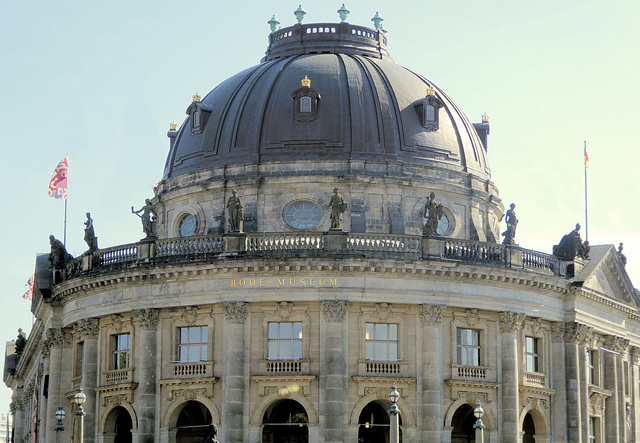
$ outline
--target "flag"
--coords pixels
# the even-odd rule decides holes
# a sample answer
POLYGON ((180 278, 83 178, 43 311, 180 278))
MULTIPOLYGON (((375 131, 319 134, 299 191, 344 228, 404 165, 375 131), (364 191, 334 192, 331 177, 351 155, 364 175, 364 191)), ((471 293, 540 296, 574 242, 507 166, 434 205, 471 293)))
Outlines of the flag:
POLYGON ((589 159, 586 148, 585 146, 584 151, 584 158, 585 168, 588 168, 589 166, 589 159))
POLYGON ((30 301, 32 300, 33 293, 34 279, 34 275, 32 275, 28 280, 26 284, 24 285, 28 287, 28 289, 22 297, 22 299, 24 299, 30 301))
POLYGON ((68 162, 68 157, 65 157, 58 165, 55 169, 52 176, 49 186, 48 193, 50 197, 58 199, 62 198, 63 199, 67 199, 67 184, 68 162))

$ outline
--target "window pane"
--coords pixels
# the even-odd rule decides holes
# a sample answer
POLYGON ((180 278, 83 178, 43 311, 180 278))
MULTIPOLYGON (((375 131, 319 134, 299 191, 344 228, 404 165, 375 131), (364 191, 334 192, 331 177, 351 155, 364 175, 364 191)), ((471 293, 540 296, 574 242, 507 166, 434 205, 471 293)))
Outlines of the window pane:
POLYGON ((427 121, 431 122, 435 121, 435 107, 432 105, 426 105, 426 117, 427 121))
POLYGON ((393 342, 392 342, 390 343, 389 344, 389 354, 388 359, 392 361, 397 360, 398 360, 398 344, 393 342))
POLYGON ((180 328, 180 343, 184 344, 188 343, 188 328, 180 328))
POLYGON ((297 339, 301 339, 302 337, 302 323, 300 322, 296 322, 293 324, 294 328, 294 338, 297 339))
POLYGON ((469 331, 472 339, 472 343, 474 346, 478 346, 479 344, 479 336, 480 332, 476 330, 471 330, 469 331))
POLYGON ((389 327, 389 340, 393 340, 397 342, 398 338, 397 332, 398 326, 397 324, 390 324, 389 327))
POLYGON ((294 344, 293 357, 297 359, 303 358, 302 357, 302 342, 300 341, 295 341, 294 344))
POLYGON ((268 358, 271 359, 277 359, 278 357, 278 342, 276 341, 270 341, 268 345, 268 358))
POLYGON ((187 329, 189 329, 189 343, 199 343, 201 334, 200 328, 198 327, 192 327, 187 329))
POLYGON ((292 357, 292 353, 291 342, 289 341, 281 341, 280 344, 280 351, 279 358, 282 359, 291 359, 292 357))
POLYGON ((374 325, 371 323, 367 323, 366 326, 366 334, 365 336, 366 340, 373 340, 374 336, 374 331, 373 333, 374 325))
POLYGON ((311 98, 309 97, 302 97, 300 100, 300 112, 311 112, 311 98))
POLYGON ((375 359, 380 360, 386 360, 387 358, 387 343, 385 342, 376 342, 375 345, 374 356, 375 354, 375 359))
POLYGON ((387 324, 375 324, 375 340, 386 340, 388 339, 387 330, 387 324))
POLYGON ((473 360, 472 365, 476 366, 480 366, 480 351, 478 348, 474 348, 473 351, 473 360))
POLYGON ((277 339, 278 337, 278 323, 269 323, 268 328, 268 338, 271 339, 277 339))
POLYGON ((202 361, 206 361, 208 360, 207 353, 207 346, 205 345, 204 344, 201 348, 201 359, 202 361))
POLYGON ((191 346, 190 348, 189 346, 188 357, 188 361, 190 362, 194 362, 199 361, 199 347, 197 346, 191 346))
POLYGON ((292 323, 280 323, 280 339, 289 339, 293 338, 293 332, 292 323))
POLYGON ((208 341, 208 327, 206 326, 202 327, 201 328, 201 343, 207 343, 208 341))
POLYGON ((374 352, 374 343, 371 341, 370 341, 366 343, 366 358, 369 359, 373 359, 374 357, 373 350, 374 352))

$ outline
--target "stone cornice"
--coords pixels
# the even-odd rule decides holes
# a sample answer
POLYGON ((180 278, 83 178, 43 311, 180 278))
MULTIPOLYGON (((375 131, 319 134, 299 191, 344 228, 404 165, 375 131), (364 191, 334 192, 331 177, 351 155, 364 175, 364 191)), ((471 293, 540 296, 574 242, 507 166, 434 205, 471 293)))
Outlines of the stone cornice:
POLYGON ((220 377, 213 377, 195 378, 167 379, 159 380, 160 386, 181 386, 192 385, 205 384, 210 385, 215 384, 220 381, 220 377))
POLYGON ((138 383, 128 383, 124 384, 119 384, 107 386, 97 387, 93 389, 98 393, 105 393, 123 391, 130 391, 134 390, 138 387, 138 383))

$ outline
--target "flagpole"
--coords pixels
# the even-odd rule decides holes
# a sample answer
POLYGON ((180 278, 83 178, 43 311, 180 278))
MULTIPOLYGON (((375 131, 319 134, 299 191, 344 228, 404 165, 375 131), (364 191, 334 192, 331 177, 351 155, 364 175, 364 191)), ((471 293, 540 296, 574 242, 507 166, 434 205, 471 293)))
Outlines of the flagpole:
POLYGON ((63 243, 65 246, 66 248, 66 236, 67 218, 67 198, 64 199, 65 203, 64 207, 65 209, 64 216, 64 220, 63 239, 63 243))
POLYGON ((585 186, 584 184, 585 192, 585 241, 588 241, 588 211, 587 188, 587 174, 588 160, 586 148, 586 139, 584 142, 584 153, 585 159, 584 172, 584 176, 585 186))

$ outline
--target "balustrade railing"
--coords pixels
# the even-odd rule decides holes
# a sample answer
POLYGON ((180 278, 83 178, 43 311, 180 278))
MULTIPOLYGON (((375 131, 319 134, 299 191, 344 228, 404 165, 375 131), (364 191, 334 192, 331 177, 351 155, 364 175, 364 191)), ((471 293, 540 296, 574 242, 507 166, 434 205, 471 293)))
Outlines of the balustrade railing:
POLYGON ((399 374, 401 369, 400 362, 394 362, 372 361, 367 361, 365 364, 365 372, 369 374, 399 374))
POLYGON ((474 366, 453 365, 453 372, 454 378, 471 379, 487 379, 487 368, 474 366))
POLYGON ((172 374, 176 377, 195 377, 199 376, 204 377, 208 375, 207 369, 208 365, 202 361, 198 363, 179 363, 173 364, 172 374))
POLYGON ((103 373, 104 379, 107 385, 126 383, 130 383, 132 380, 132 369, 128 368, 129 369, 121 369, 104 371, 103 373))
POLYGON ((524 372, 523 375, 524 381, 523 379, 525 385, 530 386, 541 387, 545 387, 545 374, 541 373, 529 372, 524 372))
POLYGON ((531 250, 521 249, 523 268, 538 271, 547 272, 553 274, 558 272, 560 267, 560 260, 555 256, 531 250))
POLYGON ((264 234, 247 234, 247 252, 270 251, 288 251, 311 250, 320 250, 323 246, 323 233, 280 234, 264 234))
POLYGON ((466 261, 474 261, 481 262, 498 263, 502 264, 506 263, 506 246, 500 244, 496 244, 459 239, 443 239, 444 245, 443 257, 449 259, 456 259, 466 261))
POLYGON ((137 260, 137 244, 130 244, 113 247, 96 251, 99 258, 99 263, 102 265, 107 265, 119 263, 129 263, 137 260))
POLYGON ((418 236, 378 234, 367 234, 353 233, 349 235, 347 248, 354 251, 366 251, 373 252, 377 251, 384 252, 411 253, 420 253, 422 248, 422 237, 418 236))
POLYGON ((266 371, 271 373, 298 372, 302 372, 302 360, 270 360, 266 362, 266 371))
POLYGON ((222 236, 199 236, 197 237, 190 237, 167 239, 156 241, 156 249, 155 253, 156 257, 189 256, 203 256, 222 253, 223 249, 223 243, 222 236))

